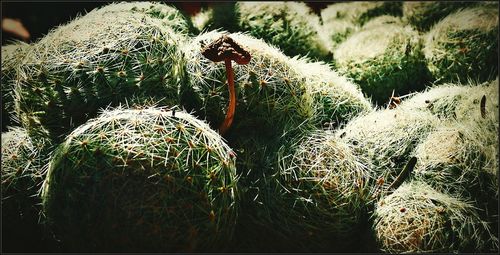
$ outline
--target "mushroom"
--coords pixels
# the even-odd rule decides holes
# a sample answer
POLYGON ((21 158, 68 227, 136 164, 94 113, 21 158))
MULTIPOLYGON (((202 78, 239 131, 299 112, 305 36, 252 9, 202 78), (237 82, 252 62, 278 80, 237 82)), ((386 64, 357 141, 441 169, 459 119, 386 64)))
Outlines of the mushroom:
POLYGON ((207 45, 201 50, 201 54, 205 57, 215 62, 224 61, 226 69, 226 76, 228 81, 229 93, 229 103, 225 119, 219 128, 219 133, 224 134, 230 127, 234 118, 236 102, 236 97, 234 85, 234 72, 233 72, 231 60, 234 60, 238 64, 242 65, 250 63, 251 56, 249 52, 244 49, 231 38, 226 35, 222 35, 221 37, 207 45))

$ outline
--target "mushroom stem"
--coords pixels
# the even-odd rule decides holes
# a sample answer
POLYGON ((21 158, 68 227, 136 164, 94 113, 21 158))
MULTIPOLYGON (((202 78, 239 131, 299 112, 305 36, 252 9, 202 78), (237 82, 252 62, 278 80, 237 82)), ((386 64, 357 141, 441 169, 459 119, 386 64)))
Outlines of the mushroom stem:
POLYGON ((236 102, 236 97, 234 85, 234 73, 232 68, 232 64, 230 59, 225 59, 226 74, 228 82, 229 94, 229 101, 226 116, 224 121, 219 128, 219 134, 223 134, 228 130, 231 125, 234 118, 236 102))

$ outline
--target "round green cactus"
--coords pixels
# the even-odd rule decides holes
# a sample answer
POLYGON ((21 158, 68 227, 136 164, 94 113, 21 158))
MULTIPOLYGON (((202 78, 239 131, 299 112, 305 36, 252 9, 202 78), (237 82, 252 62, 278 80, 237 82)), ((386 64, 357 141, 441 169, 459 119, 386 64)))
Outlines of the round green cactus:
POLYGON ((231 32, 236 32, 243 31, 254 37, 259 38, 272 45, 279 48, 288 56, 307 56, 314 59, 325 60, 329 60, 329 52, 326 46, 320 31, 321 26, 319 18, 313 12, 306 4, 297 2, 263 2, 259 3, 245 2, 237 2, 235 3, 218 3, 194 16, 192 21, 199 31, 209 31, 215 29, 220 29, 231 32))
POLYGON ((400 186, 396 191, 379 202, 375 210, 373 228, 380 245, 381 251, 392 253, 413 253, 422 252, 426 253, 439 252, 487 252, 498 251, 498 240, 490 230, 487 224, 480 219, 477 213, 477 209, 468 202, 459 199, 434 190, 431 186, 421 182, 413 181, 400 186))
POLYGON ((2 88, 1 86, 2 102, 2 131, 7 131, 7 126, 11 126, 17 122, 18 122, 15 112, 14 105, 14 86, 16 79, 18 69, 22 59, 27 53, 30 47, 30 45, 21 41, 16 41, 1 47, 1 80, 2 88))
POLYGON ((468 7, 477 4, 477 2, 471 1, 461 1, 463 2, 453 1, 405 1, 402 6, 403 14, 403 18, 407 24, 410 24, 414 27, 419 31, 425 32, 429 30, 435 24, 448 15, 462 8, 468 7))
POLYGON ((282 188, 268 202, 274 216, 269 223, 269 227, 279 232, 293 242, 302 243, 308 251, 328 251, 335 247, 340 248, 348 243, 352 243, 352 237, 361 231, 361 223, 367 219, 367 201, 371 200, 374 190, 373 182, 377 175, 367 167, 368 160, 362 156, 358 157, 353 152, 352 146, 339 139, 330 131, 316 131, 302 139, 299 144, 292 146, 293 150, 291 154, 287 152, 280 156, 279 178, 282 188))
POLYGON ((494 7, 489 5, 481 5, 461 10, 449 15, 438 23, 426 34, 426 38, 424 52, 428 67, 435 80, 441 83, 448 82, 460 82, 465 83, 470 79, 483 82, 495 77, 498 73, 498 6, 494 7))
POLYGON ((211 130, 207 124, 182 111, 167 111, 162 108, 147 108, 139 110, 126 110, 121 108, 104 112, 98 117, 75 129, 57 149, 50 163, 48 174, 42 190, 43 208, 49 224, 60 237, 72 250, 121 251, 221 251, 226 243, 231 240, 236 219, 239 195, 235 165, 235 154, 215 131, 211 130))
POLYGON ((300 59, 294 58, 290 60, 292 65, 299 75, 306 78, 306 88, 311 96, 314 113, 313 118, 316 128, 326 124, 329 126, 338 127, 359 115, 371 112, 373 109, 371 102, 364 97, 358 86, 345 77, 332 70, 329 66, 320 62, 310 62, 305 59, 300 59))
POLYGON ((335 3, 328 6, 321 11, 321 17, 324 24, 332 20, 338 19, 342 19, 350 21, 358 25, 362 25, 371 19, 375 17, 383 15, 400 16, 402 15, 402 3, 394 2, 376 2, 356 1, 358 2, 335 3))
POLYGON ((352 146, 355 155, 359 155, 370 159, 369 167, 373 169, 376 175, 376 183, 371 183, 381 192, 385 191, 395 179, 414 154, 415 149, 422 140, 440 124, 439 119, 430 113, 416 110, 406 110, 397 108, 376 111, 366 115, 360 116, 351 121, 343 128, 336 131, 336 136, 352 146))
POLYGON ((460 121, 477 120, 490 120, 498 122, 499 118, 498 102, 499 98, 498 78, 492 81, 479 84, 470 83, 468 84, 454 84, 448 83, 428 88, 425 92, 416 94, 402 102, 399 107, 408 110, 420 110, 429 112, 444 120, 456 120, 460 121), (481 102, 484 95, 484 109, 482 109, 481 102), (481 110, 484 110, 485 117, 482 117, 481 110))
MULTIPOLYGON (((474 121, 460 122, 451 121, 430 134, 422 143, 417 146, 415 153, 418 160, 414 172, 416 178, 424 181, 432 186, 437 190, 460 197, 467 197, 480 203, 480 208, 490 205, 497 209, 498 203, 498 122, 480 123, 474 121)), ((490 213, 497 217, 496 213, 486 210, 485 213, 490 213)))
POLYGON ((179 50, 179 45, 183 43, 185 38, 177 34, 159 19, 153 18, 148 14, 137 12, 116 12, 111 16, 102 11, 96 10, 65 25, 55 29, 34 45, 22 62, 16 83, 16 109, 19 113, 21 121, 31 135, 47 136, 58 141, 62 140, 66 134, 95 115, 100 108, 127 102, 134 97, 140 101, 152 98, 164 105, 178 105, 178 90, 184 76, 182 55, 179 50))
POLYGON ((50 145, 47 141, 41 140, 32 140, 28 135, 25 129, 18 127, 10 128, 8 132, 2 133, 2 144, 1 149, 2 159, 1 167, 2 219, 2 230, 8 234, 2 238, 4 251, 15 252, 46 251, 48 245, 52 240, 47 236, 39 222, 41 208, 40 203, 39 191, 46 176, 46 165, 49 160, 50 145), (15 239, 21 239, 30 244, 30 246, 20 245, 21 241, 15 239))
POLYGON ((426 67, 425 60, 422 50, 422 44, 417 32, 408 27, 404 27, 398 24, 383 24, 376 26, 371 26, 354 34, 336 48, 334 52, 335 64, 340 73, 353 79, 355 83, 359 84, 364 93, 380 105, 388 101, 391 95, 391 91, 395 90, 395 95, 401 95, 409 92, 423 89, 429 79, 428 71, 426 67))
POLYGON ((239 13, 239 17, 238 21, 240 30, 249 32, 252 36, 263 39, 268 43, 280 48, 286 55, 290 56, 301 55, 316 59, 326 59, 328 54, 328 50, 318 33, 320 26, 320 22, 319 18, 305 3, 293 2, 268 2, 264 3, 238 2, 237 6, 239 13))
POLYGON ((171 28, 175 31, 180 33, 187 34, 193 31, 193 26, 190 19, 183 13, 174 7, 169 5, 156 2, 128 2, 112 3, 103 7, 102 7, 95 11, 103 15, 113 15, 120 12, 131 13, 141 13, 146 14, 153 18, 161 19, 163 25, 171 28))
MULTIPOLYGON (((267 44, 261 40, 239 33, 235 33, 228 35, 235 41, 247 50, 251 56, 251 61, 245 65, 233 65, 235 81, 237 103, 235 119, 227 138, 231 141, 231 134, 239 135, 238 130, 246 132, 257 132, 256 128, 260 129, 261 135, 272 137, 278 136, 287 131, 298 129, 311 123, 315 125, 335 120, 337 124, 345 122, 357 114, 371 109, 371 105, 362 95, 356 86, 338 75, 327 66, 319 63, 311 63, 304 59, 291 59, 274 47, 267 44)), ((186 45, 184 53, 187 60, 187 71, 191 84, 183 95, 184 100, 183 105, 193 109, 215 127, 223 121, 229 98, 228 93, 226 73, 224 63, 215 63, 201 55, 202 46, 206 45, 219 38, 224 33, 213 31, 197 36, 190 44, 186 45)))

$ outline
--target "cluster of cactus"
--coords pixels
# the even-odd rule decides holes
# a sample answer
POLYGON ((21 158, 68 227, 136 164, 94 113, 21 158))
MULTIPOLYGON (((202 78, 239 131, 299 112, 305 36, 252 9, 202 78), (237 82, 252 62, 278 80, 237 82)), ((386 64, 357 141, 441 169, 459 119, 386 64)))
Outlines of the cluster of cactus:
POLYGON ((193 21, 200 31, 216 29, 223 29, 232 32, 243 31, 254 37, 259 38, 272 45, 279 48, 287 55, 292 57, 297 55, 306 56, 314 59, 327 60, 329 52, 324 43, 319 29, 321 25, 319 17, 304 3, 296 2, 262 2, 258 3, 246 2, 237 2, 229 4, 217 4, 193 17, 193 21))
POLYGON ((382 251, 392 253, 401 253, 408 252, 412 253, 449 252, 475 252, 483 250, 497 239, 492 235, 487 224, 480 219, 474 206, 469 203, 442 193, 435 190, 424 182, 412 181, 412 182, 404 184, 393 193, 386 197, 378 203, 374 213, 374 233, 382 243, 382 251))
POLYGON ((34 45, 20 63, 15 85, 16 109, 19 113, 19 118, 30 134, 48 137, 59 141, 72 130, 97 114, 99 108, 126 102, 133 104, 150 99, 161 104, 170 106, 178 104, 178 95, 179 85, 184 79, 182 54, 178 51, 185 38, 164 25, 164 21, 145 13, 135 12, 116 11, 111 15, 106 14, 116 8, 105 7, 100 10, 95 10, 65 25, 55 29, 34 45))
MULTIPOLYGON (((405 24, 411 19, 401 19, 404 3, 382 2, 335 3, 322 11, 322 21, 303 3, 224 3, 205 10, 190 20, 175 8, 161 3, 126 2, 107 5, 56 29, 34 44, 16 44, 2 49, 2 79, 2 105, 23 125, 2 135, 2 208, 15 217, 25 214, 34 219, 41 212, 42 225, 61 241, 65 251, 132 252, 200 251, 309 252, 351 251, 366 240, 359 236, 369 232, 380 250, 387 252, 453 252, 498 250, 498 119, 498 79, 479 84, 486 76, 469 83, 436 84, 422 92, 403 97, 397 95, 424 89, 431 78, 426 65, 421 34, 405 24), (213 52, 218 57, 227 56, 227 44, 249 54, 249 61, 229 67, 228 60, 217 62, 206 54, 207 46, 226 36, 232 40, 213 52), (230 116, 230 85, 235 87, 235 115, 228 131, 215 131, 230 116), (334 53, 336 71, 327 63, 310 61, 325 58, 328 49, 334 53), (374 109, 363 92, 379 105, 390 100, 387 109, 374 109), (333 32, 337 38, 328 38, 327 27, 346 24, 333 32), (327 47, 324 40, 335 40, 327 47), (193 24, 199 34, 194 36, 193 24)), ((489 31, 499 24, 491 3, 481 5, 451 14, 428 32, 426 50, 430 49, 429 38, 453 19, 460 31, 485 19, 489 31), (457 23, 455 14, 483 13, 490 18, 466 16, 470 24, 457 23)), ((442 9, 440 18, 454 11, 458 3, 442 9)), ((489 43, 489 38, 474 34, 479 43, 489 43)), ((438 69, 452 76, 464 71, 438 69)))
POLYGON ((424 51, 428 67, 434 79, 439 82, 458 82, 467 83, 469 79, 476 81, 483 82, 494 78, 498 73, 498 5, 479 5, 477 6, 468 8, 457 11, 447 16, 438 23, 425 35, 426 39, 424 51))
POLYGON ((393 89, 396 95, 401 95, 409 92, 423 89, 430 78, 428 73, 422 48, 422 44, 417 32, 410 27, 395 23, 385 24, 381 22, 379 26, 374 24, 352 35, 334 50, 334 57, 335 65, 340 73, 352 78, 362 89, 364 93, 380 105, 381 104, 387 102, 393 89))
POLYGON ((369 20, 375 17, 383 15, 402 16, 401 3, 393 2, 351 2, 331 4, 321 11, 322 26, 321 31, 324 35, 327 46, 332 51, 336 46, 344 41, 353 33, 357 31, 369 20))
POLYGON ((90 120, 73 131, 57 149, 52 157, 42 193, 43 205, 48 222, 66 243, 76 250, 119 251, 192 251, 217 249, 231 239, 236 218, 239 192, 237 186, 234 153, 216 132, 205 123, 182 111, 168 111, 162 108, 124 109, 105 110, 98 118, 90 120))

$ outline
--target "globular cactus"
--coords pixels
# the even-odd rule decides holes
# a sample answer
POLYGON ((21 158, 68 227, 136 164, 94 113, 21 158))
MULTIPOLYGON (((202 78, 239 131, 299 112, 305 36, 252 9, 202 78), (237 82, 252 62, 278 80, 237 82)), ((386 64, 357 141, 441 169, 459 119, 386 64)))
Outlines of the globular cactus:
POLYGON ((498 76, 495 80, 478 84, 474 83, 460 84, 448 83, 430 87, 423 92, 414 95, 407 99, 403 100, 398 107, 408 110, 419 110, 429 112, 443 120, 456 120, 461 122, 473 120, 481 122, 490 121, 498 123, 499 119, 499 97, 498 76), (484 100, 484 105, 481 104, 484 100))
POLYGON ((477 202, 477 207, 484 209, 484 213, 488 219, 495 219, 498 224, 498 122, 494 124, 480 123, 473 121, 460 122, 450 121, 432 133, 418 145, 415 151, 415 155, 418 159, 414 172, 415 178, 426 182, 439 191, 459 197, 468 198, 477 202))
POLYGON ((347 39, 352 34, 360 29, 366 22, 375 17, 383 15, 402 16, 401 3, 393 2, 365 2, 361 1, 359 2, 333 3, 329 5, 321 11, 320 16, 321 14, 322 25, 321 32, 328 47, 332 51, 341 43, 347 39))
POLYGON ((49 160, 51 146, 49 142, 45 140, 41 140, 31 139, 28 135, 26 130, 20 127, 10 128, 8 132, 2 133, 2 144, 1 148, 2 160, 1 167, 2 219, 3 219, 2 230, 9 234, 2 237, 4 251, 15 252, 33 252, 48 251, 47 245, 50 241, 48 237, 39 223, 40 213, 41 210, 39 192, 46 174, 46 165, 49 160), (27 247, 25 243, 31 244, 27 247), (20 240, 25 241, 24 245, 20 240))
POLYGON ((301 139, 300 143, 283 150, 280 156, 279 179, 280 184, 273 197, 269 198, 268 205, 274 216, 267 225, 275 231, 279 231, 288 240, 306 251, 330 251, 334 249, 338 251, 344 249, 353 243, 353 237, 362 231, 361 225, 368 219, 368 201, 372 200, 375 189, 374 183, 376 175, 372 169, 368 168, 368 159, 363 156, 355 156, 351 145, 337 138, 332 131, 322 131, 318 130, 301 139))
POLYGON ((334 54, 335 65, 340 73, 353 79, 355 83, 359 84, 364 93, 379 105, 381 105, 389 100, 390 94, 394 89, 395 95, 402 95, 411 91, 415 91, 423 89, 430 78, 426 65, 424 56, 422 50, 422 42, 417 32, 412 29, 408 26, 405 27, 400 24, 393 23, 391 24, 381 24, 377 26, 370 26, 352 35, 335 49, 334 54))
MULTIPOLYGON (((371 110, 371 105, 361 94, 357 87, 332 71, 327 65, 311 63, 304 59, 291 59, 274 47, 250 36, 238 33, 228 34, 237 43, 247 50, 251 56, 250 62, 245 65, 233 65, 237 99, 235 118, 227 137, 230 141, 239 134, 239 130, 246 132, 258 132, 262 135, 273 138, 290 131, 299 129, 303 126, 319 124, 334 119, 339 125, 359 113, 371 110), (320 112, 319 116, 315 115, 320 112)), ((186 45, 184 52, 187 60, 187 72, 189 76, 190 85, 183 94, 183 105, 191 108, 215 127, 223 121, 229 98, 226 83, 226 73, 224 63, 215 63, 201 55, 202 46, 209 44, 222 36, 222 32, 213 31, 194 38, 190 44, 186 45)))
POLYGON ((449 15, 434 26, 425 36, 425 45, 424 50, 425 56, 429 70, 433 76, 434 80, 441 83, 448 82, 457 82, 466 83, 470 79, 481 82, 486 81, 498 75, 498 6, 484 5, 477 6, 461 10, 449 15))
POLYGON ((17 71, 22 59, 27 53, 30 47, 30 45, 21 41, 16 41, 1 47, 1 80, 2 88, 1 86, 2 100, 2 131, 7 131, 7 126, 12 126, 18 123, 14 108, 14 85, 16 81, 17 71))
POLYGON ((237 183, 234 153, 217 133, 202 121, 183 111, 167 111, 163 108, 119 109, 105 111, 98 117, 75 129, 57 149, 50 163, 47 177, 42 190, 43 208, 49 224, 60 238, 74 251, 212 251, 222 251, 232 237, 237 214, 239 193, 237 183))
POLYGON ((87 14, 53 30, 33 46, 29 53, 23 60, 18 75, 15 92, 16 96, 16 109, 19 113, 22 124, 26 127, 31 135, 45 136, 58 141, 62 140, 66 134, 90 118, 95 116, 100 108, 127 102, 133 98, 141 100, 151 98, 163 105, 178 105, 178 89, 184 78, 184 60, 179 48, 186 39, 167 26, 163 20, 151 17, 150 14, 139 12, 115 12, 111 14, 104 11, 95 10, 87 14))
POLYGON ((402 21, 401 17, 392 16, 388 15, 382 15, 374 18, 365 23, 362 27, 362 29, 367 30, 365 29, 370 29, 370 28, 382 25, 389 24, 403 25, 403 21, 402 21))
POLYGON ((328 125, 329 126, 337 127, 347 123, 350 120, 359 115, 368 113, 372 111, 373 107, 371 102, 365 98, 358 86, 348 79, 334 71, 327 65, 320 62, 311 62, 304 59, 291 58, 292 65, 298 74, 306 78, 306 87, 312 98, 312 102, 314 111, 313 116, 313 122, 316 127, 328 125))
POLYGON ((319 18, 305 3, 293 2, 264 2, 260 3, 244 2, 238 2, 234 3, 219 3, 208 9, 202 12, 192 19, 197 23, 200 31, 209 31, 215 29, 220 29, 232 32, 236 32, 240 31, 245 32, 254 37, 261 39, 270 44, 281 49, 287 55, 292 57, 298 55, 321 60, 329 60, 328 51, 320 33, 321 24, 319 18))
POLYGON ((373 228, 382 251, 390 253, 422 253, 442 252, 446 253, 455 252, 493 252, 498 251, 498 240, 493 234, 486 223, 479 218, 476 208, 469 202, 441 193, 423 182, 414 181, 401 185, 395 192, 378 202, 373 218, 375 222, 373 228))
POLYGON ((403 14, 403 18, 406 23, 411 25, 419 31, 424 32, 428 31, 432 26, 444 18, 448 15, 462 8, 469 7, 478 3, 474 1, 404 1, 402 6, 403 14))
POLYGON ((336 137, 352 146, 354 154, 368 158, 369 160, 368 166, 373 170, 376 175, 375 181, 373 184, 381 195, 388 189, 413 155, 418 144, 440 125, 439 119, 430 113, 416 110, 405 110, 397 108, 391 109, 379 110, 365 115, 359 116, 352 120, 344 128, 336 130, 336 137))
POLYGON ((97 12, 104 15, 113 15, 120 12, 131 13, 143 13, 153 18, 161 19, 163 25, 170 28, 179 33, 187 34, 193 32, 193 26, 189 17, 181 11, 172 6, 163 3, 157 2, 144 2, 139 1, 135 2, 127 2, 113 3, 104 6, 98 9, 97 12))
POLYGON ((320 22, 319 18, 305 3, 293 2, 270 2, 264 3, 240 2, 237 5, 240 16, 238 21, 241 31, 248 31, 251 36, 264 39, 268 43, 280 48, 286 55, 291 56, 299 55, 322 60, 326 59, 328 54, 328 50, 319 34, 320 22))

